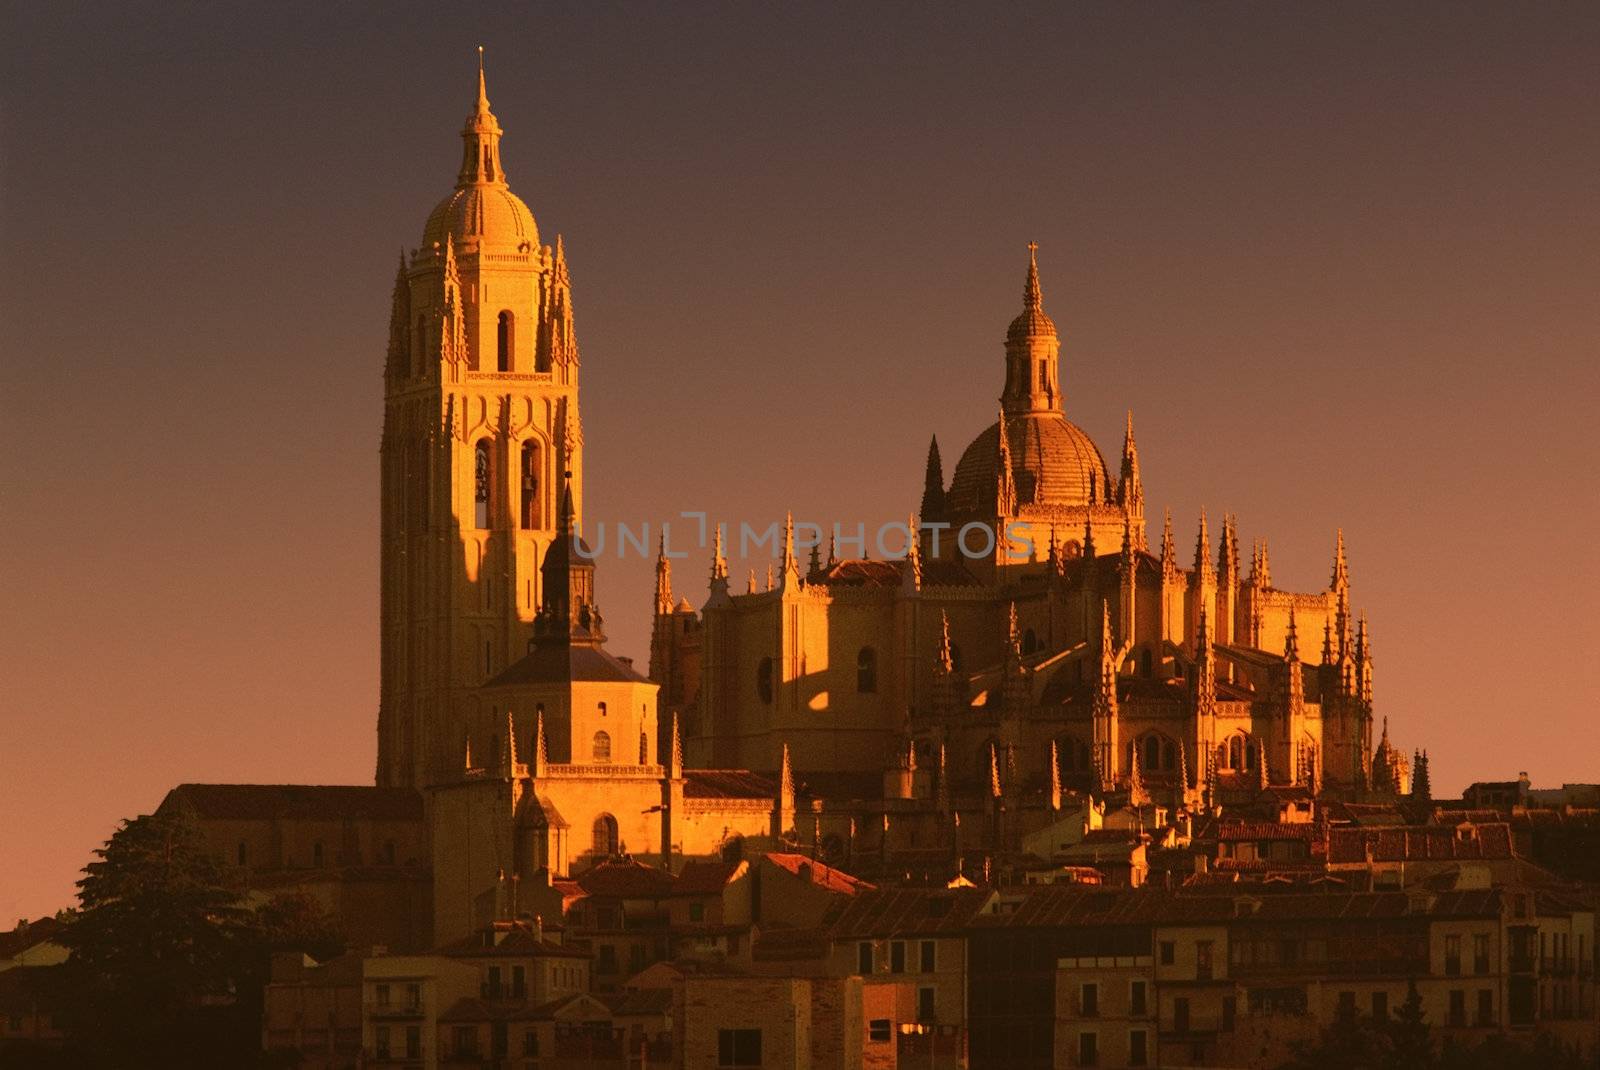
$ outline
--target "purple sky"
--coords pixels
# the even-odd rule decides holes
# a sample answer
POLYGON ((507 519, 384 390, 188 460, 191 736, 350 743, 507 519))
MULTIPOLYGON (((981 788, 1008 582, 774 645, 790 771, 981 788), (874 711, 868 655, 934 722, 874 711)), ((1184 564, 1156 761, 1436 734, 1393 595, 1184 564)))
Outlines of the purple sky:
MULTIPOLYGON (((323 5, 74 12, 68 5, 13 6, 0 74, 0 216, 5 242, 0 652, 0 925, 69 904, 77 871, 120 818, 149 810, 179 781, 365 782, 373 773, 376 696, 377 457, 382 363, 394 260, 453 182, 477 44, 484 43, 510 182, 534 210, 545 241, 566 235, 582 350, 590 520, 652 521, 689 508, 762 523, 783 513, 877 524, 916 507, 928 434, 938 432, 948 465, 996 412, 1004 328, 1019 306, 1027 240, 1039 241, 1046 306, 1062 331, 1067 412, 1114 454, 1125 407, 1134 409, 1150 506, 1174 509, 1180 545, 1190 546, 1200 507, 1237 512, 1243 541, 1267 534, 1280 586, 1325 585, 1336 525, 1346 528, 1356 603, 1373 618, 1377 701, 1401 747, 1429 747, 1436 791, 1528 770, 1540 785, 1597 777, 1599 356, 1600 12, 1590 5, 1451 4, 1319 9, 1180 5, 1012 13, 1007 23, 965 9, 684 6, 437 16, 430 7, 323 5)), ((616 651, 643 659, 652 589, 648 562, 605 560, 598 590, 616 651)), ((677 568, 678 592, 703 600, 706 562, 700 554, 677 568)))

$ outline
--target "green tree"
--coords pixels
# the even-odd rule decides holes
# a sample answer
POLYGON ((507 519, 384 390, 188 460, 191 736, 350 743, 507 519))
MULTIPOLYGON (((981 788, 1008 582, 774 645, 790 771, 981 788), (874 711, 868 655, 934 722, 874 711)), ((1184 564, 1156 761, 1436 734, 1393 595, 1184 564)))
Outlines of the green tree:
POLYGON ((75 1039, 103 1066, 194 1066, 247 1065, 260 1040, 249 1032, 249 1016, 239 1014, 237 985, 259 953, 256 920, 225 882, 195 823, 180 814, 154 814, 124 822, 85 870, 79 886, 80 909, 58 938, 72 953, 64 966, 66 1026, 75 1039))

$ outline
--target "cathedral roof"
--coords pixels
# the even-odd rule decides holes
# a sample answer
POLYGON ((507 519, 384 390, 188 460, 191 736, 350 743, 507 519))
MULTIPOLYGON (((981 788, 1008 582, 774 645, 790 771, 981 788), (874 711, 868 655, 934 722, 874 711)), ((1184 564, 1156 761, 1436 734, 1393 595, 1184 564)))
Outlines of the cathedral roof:
MULTIPOLYGON (((1103 500, 1112 481, 1103 456, 1088 435, 1057 410, 1006 414, 1006 435, 1018 505, 1081 507, 1090 504, 1091 489, 1097 500, 1103 500)), ((999 422, 986 427, 964 451, 956 466, 947 499, 950 510, 955 515, 984 515, 993 512, 999 477, 999 422)))
POLYGON ((247 819, 266 820, 292 818, 337 820, 354 819, 420 820, 423 815, 421 795, 413 789, 354 785, 190 784, 181 784, 169 792, 160 806, 185 805, 202 819, 247 819))
POLYGON ((519 248, 525 243, 531 248, 538 248, 539 236, 533 214, 524 202, 504 185, 475 185, 455 190, 438 204, 429 215, 422 237, 422 249, 444 244, 447 235, 452 238, 458 250, 485 244, 519 248))
POLYGON ((616 682, 649 683, 648 679, 624 662, 599 646, 574 642, 569 645, 562 643, 542 643, 485 683, 485 687, 578 682, 616 682))

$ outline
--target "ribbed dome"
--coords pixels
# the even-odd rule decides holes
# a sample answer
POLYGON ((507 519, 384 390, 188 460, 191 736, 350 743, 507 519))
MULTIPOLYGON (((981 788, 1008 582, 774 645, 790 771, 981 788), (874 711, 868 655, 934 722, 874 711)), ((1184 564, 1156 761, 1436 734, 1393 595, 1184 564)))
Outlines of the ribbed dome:
MULTIPOLYGON (((1102 455, 1088 435, 1058 412, 1043 411, 1006 416, 1007 440, 1019 505, 1078 507, 1088 505, 1092 486, 1098 498, 1103 498, 1110 483, 1108 470, 1102 455)), ((984 515, 993 509, 998 478, 998 423, 987 427, 967 448, 957 464, 948 495, 949 509, 956 515, 984 515)))
POLYGON ((458 249, 470 243, 517 249, 525 244, 536 250, 539 243, 537 227, 532 213, 523 201, 503 185, 478 184, 456 189, 431 212, 424 230, 421 248, 428 249, 436 243, 443 244, 448 233, 458 249))
POLYGON ((1039 307, 1027 307, 1009 325, 1007 333, 1007 342, 1021 341, 1034 336, 1042 336, 1057 337, 1057 331, 1053 320, 1039 307))

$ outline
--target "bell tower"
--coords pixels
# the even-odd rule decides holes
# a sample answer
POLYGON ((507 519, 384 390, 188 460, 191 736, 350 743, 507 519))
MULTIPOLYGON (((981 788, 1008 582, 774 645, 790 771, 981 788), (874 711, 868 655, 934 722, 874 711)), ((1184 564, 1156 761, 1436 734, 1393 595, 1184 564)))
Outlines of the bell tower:
POLYGON ((472 691, 526 652, 543 598, 540 564, 557 531, 558 496, 566 485, 574 524, 582 517, 582 436, 578 405, 578 351, 574 333, 570 281, 563 244, 541 245, 534 216, 509 188, 500 156, 501 127, 490 109, 480 47, 476 100, 462 132, 463 151, 455 189, 429 214, 419 246, 403 254, 395 282, 384 383, 384 419, 381 446, 381 665, 377 784, 420 787, 456 776, 466 726, 504 711, 476 710, 472 691))

